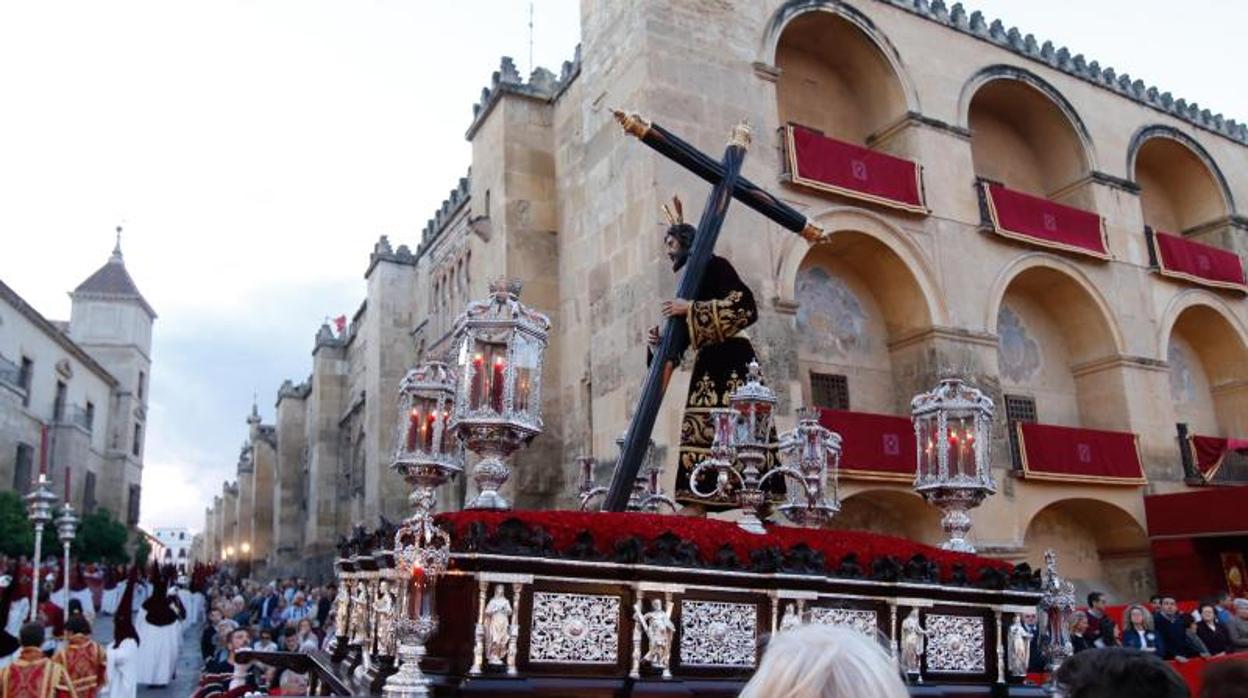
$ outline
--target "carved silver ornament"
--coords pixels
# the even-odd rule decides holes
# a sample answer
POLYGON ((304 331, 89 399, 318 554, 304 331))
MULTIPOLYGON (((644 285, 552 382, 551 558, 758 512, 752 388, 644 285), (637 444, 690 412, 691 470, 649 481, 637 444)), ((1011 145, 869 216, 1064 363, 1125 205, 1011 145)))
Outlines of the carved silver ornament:
POLYGON ((616 596, 539 592, 533 592, 529 658, 531 662, 590 664, 613 664, 617 661, 620 597, 616 596))
POLYGON ((755 604, 724 602, 683 600, 681 618, 680 658, 682 666, 699 667, 754 667, 756 662, 757 626, 757 610, 755 604))
POLYGON ((878 620, 876 611, 867 610, 823 607, 810 607, 809 612, 810 623, 850 628, 858 631, 874 639, 878 632, 878 620))
POLYGON ((986 669, 984 619, 979 617, 928 614, 926 618, 928 647, 927 652, 927 672, 932 673, 984 673, 986 669))

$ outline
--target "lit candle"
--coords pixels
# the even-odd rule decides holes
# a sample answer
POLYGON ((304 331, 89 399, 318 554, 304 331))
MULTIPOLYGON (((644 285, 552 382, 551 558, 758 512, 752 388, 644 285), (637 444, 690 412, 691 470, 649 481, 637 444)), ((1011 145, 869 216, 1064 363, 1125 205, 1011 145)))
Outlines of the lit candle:
POLYGON ((483 370, 483 357, 480 353, 476 353, 473 359, 470 401, 470 408, 474 410, 479 409, 484 391, 483 387, 485 378, 483 370))
POLYGON ((407 451, 414 451, 417 447, 417 440, 418 436, 417 429, 420 422, 420 414, 418 408, 414 408, 410 411, 409 422, 405 442, 407 451))
POLYGON ((430 410, 426 422, 422 424, 423 446, 426 452, 432 452, 432 446, 434 426, 437 418, 436 410, 430 410))
POLYGON ((503 409, 504 376, 505 362, 502 356, 497 356, 494 361, 492 382, 491 383, 491 393, 492 407, 495 412, 501 413, 503 409))

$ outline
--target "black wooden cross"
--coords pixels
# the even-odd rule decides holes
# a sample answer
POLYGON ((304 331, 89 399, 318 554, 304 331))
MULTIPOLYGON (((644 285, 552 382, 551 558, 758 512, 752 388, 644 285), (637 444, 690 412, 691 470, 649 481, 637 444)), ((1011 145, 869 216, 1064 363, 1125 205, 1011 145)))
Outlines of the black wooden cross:
MULTIPOLYGON (((731 199, 735 198, 777 223, 813 242, 822 237, 822 230, 800 213, 739 175, 750 141, 748 126, 743 123, 734 128, 722 160, 718 162, 656 124, 647 121, 638 115, 617 111, 613 113, 627 133, 635 136, 661 154, 714 185, 701 215, 697 231, 677 293, 678 298, 689 300, 696 297, 707 265, 711 257, 731 199)), ((624 511, 650 438, 666 386, 666 367, 673 357, 675 331, 681 319, 673 317, 668 319, 647 373, 638 405, 626 435, 622 452, 602 508, 606 511, 624 511)))

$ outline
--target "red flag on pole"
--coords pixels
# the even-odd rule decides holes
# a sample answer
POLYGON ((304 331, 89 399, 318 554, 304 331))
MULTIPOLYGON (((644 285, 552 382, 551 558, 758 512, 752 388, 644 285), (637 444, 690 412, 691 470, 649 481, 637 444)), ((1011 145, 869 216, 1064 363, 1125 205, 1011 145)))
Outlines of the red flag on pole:
POLYGON ((334 318, 334 323, 337 332, 340 336, 344 334, 346 330, 347 318, 345 315, 341 315, 334 318))

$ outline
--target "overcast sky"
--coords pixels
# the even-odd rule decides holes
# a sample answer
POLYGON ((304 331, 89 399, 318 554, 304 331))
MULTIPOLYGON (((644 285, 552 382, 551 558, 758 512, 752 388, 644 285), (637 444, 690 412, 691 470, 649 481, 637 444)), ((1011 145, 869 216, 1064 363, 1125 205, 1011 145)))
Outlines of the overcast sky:
MULTIPOLYGON (((275 389, 285 377, 300 380, 309 372, 312 337, 323 318, 352 313, 362 299, 366 258, 379 234, 413 246, 423 225, 469 165, 470 150, 463 138, 474 104, 502 55, 512 55, 523 74, 529 72, 529 4, 523 0, 436 2, 429 0, 318 0, 40 2, 0 0, 0 278, 52 319, 68 319, 68 291, 108 258, 114 225, 125 223, 123 246, 128 268, 156 312, 142 524, 202 526, 203 506, 233 472, 254 390, 266 421, 272 420, 275 389)), ((1248 3, 1237 0, 1050 0, 980 0, 966 5, 1048 40, 1240 121, 1248 119, 1243 27, 1248 25, 1248 3)), ((557 71, 579 40, 578 4, 573 0, 535 0, 534 62, 557 71)))

